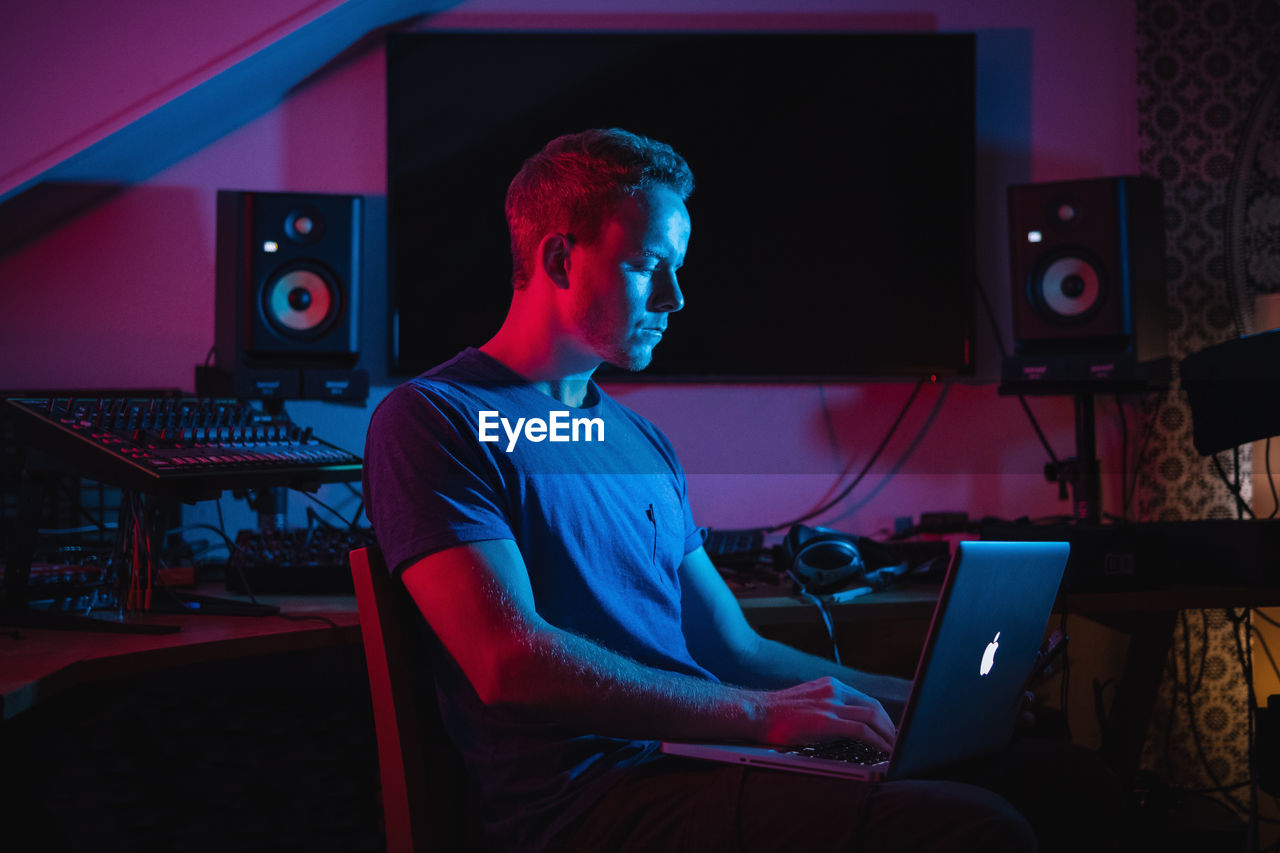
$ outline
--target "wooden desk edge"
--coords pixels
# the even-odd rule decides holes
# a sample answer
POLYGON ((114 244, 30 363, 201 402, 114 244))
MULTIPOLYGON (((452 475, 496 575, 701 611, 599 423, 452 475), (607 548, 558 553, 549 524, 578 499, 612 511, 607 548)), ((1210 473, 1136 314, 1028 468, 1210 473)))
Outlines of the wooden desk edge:
MULTIPOLYGON (((199 615, 168 617, 198 628, 201 620, 224 619, 251 620, 241 627, 265 628, 261 631, 210 636, 207 632, 194 631, 190 634, 153 635, 177 641, 148 648, 133 648, 62 660, 52 654, 49 668, 32 678, 0 679, 0 720, 7 720, 75 686, 187 665, 248 656, 306 650, 361 642, 360 627, 354 611, 317 612, 305 610, 288 615, 321 618, 299 620, 279 617, 232 617, 199 615), (336 627, 321 620, 334 620, 336 627)), ((14 643, 39 642, 40 635, 64 633, 35 629, 20 629, 14 643)), ((141 635, 98 635, 136 638, 141 635)), ((19 655, 22 649, 12 649, 19 655)))
MULTIPOLYGON (((939 584, 897 587, 871 593, 841 604, 827 604, 833 619, 853 621, 860 617, 881 621, 929 618, 935 608, 940 588, 939 584)), ((812 619, 821 621, 815 605, 803 596, 741 596, 738 601, 749 623, 755 626, 794 624, 812 619)))

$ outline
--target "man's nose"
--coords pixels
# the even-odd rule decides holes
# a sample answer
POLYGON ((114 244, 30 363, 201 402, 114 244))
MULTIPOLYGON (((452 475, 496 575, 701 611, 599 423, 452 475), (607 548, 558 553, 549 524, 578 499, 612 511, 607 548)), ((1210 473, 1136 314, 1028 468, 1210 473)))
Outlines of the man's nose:
POLYGON ((671 274, 655 279, 653 292, 650 301, 651 310, 663 312, 675 312, 681 310, 684 305, 684 299, 675 274, 671 274))

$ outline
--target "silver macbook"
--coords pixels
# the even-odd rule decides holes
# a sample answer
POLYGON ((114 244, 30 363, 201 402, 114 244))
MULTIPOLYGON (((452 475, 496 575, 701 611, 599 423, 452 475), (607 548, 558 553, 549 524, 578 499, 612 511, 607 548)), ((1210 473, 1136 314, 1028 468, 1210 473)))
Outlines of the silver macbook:
POLYGON ((1066 542, 1017 542, 961 541, 951 562, 937 602, 892 753, 887 755, 858 744, 853 747, 865 753, 854 758, 826 758, 830 745, 796 748, 719 743, 663 742, 663 753, 816 774, 870 780, 923 776, 954 763, 998 750, 1008 743, 1014 730, 1026 682, 1036 660, 1066 564, 1069 548, 1066 542))

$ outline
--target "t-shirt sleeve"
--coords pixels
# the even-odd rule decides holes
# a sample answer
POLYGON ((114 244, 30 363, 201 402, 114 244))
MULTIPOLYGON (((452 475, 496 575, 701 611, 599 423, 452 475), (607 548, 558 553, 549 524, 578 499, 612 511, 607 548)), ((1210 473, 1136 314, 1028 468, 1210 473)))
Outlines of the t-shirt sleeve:
POLYGON ((396 573, 421 556, 465 543, 489 539, 513 539, 509 509, 500 477, 465 426, 458 411, 423 388, 408 384, 395 389, 378 407, 371 420, 365 448, 364 491, 367 512, 388 566, 396 573))

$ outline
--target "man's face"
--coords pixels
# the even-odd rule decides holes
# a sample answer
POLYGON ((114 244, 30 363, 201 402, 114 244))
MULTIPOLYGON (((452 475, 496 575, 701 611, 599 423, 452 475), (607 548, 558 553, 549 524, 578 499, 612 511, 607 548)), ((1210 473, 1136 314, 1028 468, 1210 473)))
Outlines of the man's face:
POLYGON ((588 244, 576 244, 571 251, 569 268, 573 319, 584 343, 604 361, 629 370, 642 370, 650 363, 654 346, 660 341, 667 324, 667 314, 680 310, 684 300, 675 275, 684 262, 691 226, 687 209, 677 193, 665 187, 656 187, 621 200, 606 219, 596 240, 588 244))

